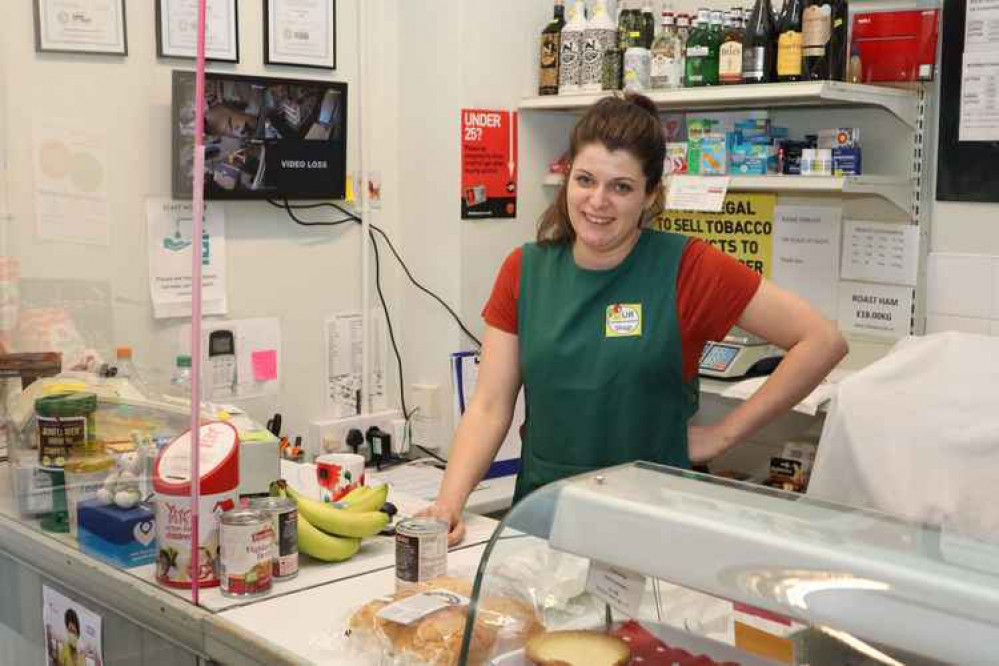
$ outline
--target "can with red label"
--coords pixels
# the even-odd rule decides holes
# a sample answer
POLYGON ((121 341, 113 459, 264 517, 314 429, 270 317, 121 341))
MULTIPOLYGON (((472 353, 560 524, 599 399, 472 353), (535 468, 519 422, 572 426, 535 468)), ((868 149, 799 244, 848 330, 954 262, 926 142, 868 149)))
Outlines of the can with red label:
POLYGON ((222 514, 220 522, 220 577, 222 595, 229 597, 254 597, 269 593, 273 584, 274 535, 270 515, 250 509, 235 509, 222 514))
POLYGON ((250 499, 249 508, 265 514, 270 518, 275 538, 275 543, 273 565, 273 575, 276 580, 284 580, 292 578, 298 574, 299 566, 298 533, 298 517, 297 506, 294 501, 289 498, 277 497, 259 497, 250 499))

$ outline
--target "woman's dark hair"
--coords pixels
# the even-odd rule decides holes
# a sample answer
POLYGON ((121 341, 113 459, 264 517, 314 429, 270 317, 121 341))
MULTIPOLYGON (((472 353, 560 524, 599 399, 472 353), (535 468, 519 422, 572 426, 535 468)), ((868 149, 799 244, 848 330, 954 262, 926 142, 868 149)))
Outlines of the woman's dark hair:
POLYGON ((77 613, 74 609, 70 608, 65 611, 64 620, 67 630, 72 625, 75 627, 77 636, 80 634, 80 624, 77 613))
MULTIPOLYGON (((665 137, 655 104, 643 95, 627 93, 622 97, 607 97, 594 104, 576 124, 571 134, 568 158, 570 168, 579 152, 588 145, 598 143, 609 151, 625 150, 640 162, 646 180, 646 193, 660 192, 652 209, 642 222, 658 214, 662 202, 660 185, 663 174, 665 154, 665 137)), ((576 236, 568 216, 567 191, 570 173, 568 173, 555 199, 539 220, 537 238, 538 243, 553 243, 572 242, 576 236)))

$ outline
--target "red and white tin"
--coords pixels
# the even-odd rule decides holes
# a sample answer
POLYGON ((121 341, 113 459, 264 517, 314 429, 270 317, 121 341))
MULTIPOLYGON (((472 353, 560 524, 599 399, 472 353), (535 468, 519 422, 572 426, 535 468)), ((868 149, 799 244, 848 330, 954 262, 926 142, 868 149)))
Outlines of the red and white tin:
MULTIPOLYGON (((190 460, 191 438, 188 431, 166 446, 157 460, 154 471, 153 486, 156 493, 156 518, 157 548, 156 579, 168 587, 190 588, 193 580, 191 548, 192 527, 191 480, 190 460)), ((198 573, 199 587, 219 586, 219 517, 226 511, 236 507, 238 500, 239 466, 238 455, 239 439, 235 428, 226 423, 217 422, 203 425, 199 429, 200 444, 199 559, 198 573)))
POLYGON ((272 587, 275 537, 270 516, 262 512, 250 509, 236 509, 223 513, 220 520, 220 574, 222 594, 229 597, 253 597, 269 593, 272 587))

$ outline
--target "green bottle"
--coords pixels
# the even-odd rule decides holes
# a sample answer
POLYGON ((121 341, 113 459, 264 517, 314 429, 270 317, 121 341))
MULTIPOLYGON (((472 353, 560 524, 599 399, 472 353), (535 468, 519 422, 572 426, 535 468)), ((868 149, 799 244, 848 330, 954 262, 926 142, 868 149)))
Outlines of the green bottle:
POLYGON ((686 53, 687 59, 685 71, 687 87, 694 88, 718 84, 718 48, 721 42, 715 43, 715 38, 711 31, 711 12, 706 9, 697 9, 697 21, 687 40, 687 46, 686 53), (712 61, 712 46, 714 44, 714 60, 712 61))

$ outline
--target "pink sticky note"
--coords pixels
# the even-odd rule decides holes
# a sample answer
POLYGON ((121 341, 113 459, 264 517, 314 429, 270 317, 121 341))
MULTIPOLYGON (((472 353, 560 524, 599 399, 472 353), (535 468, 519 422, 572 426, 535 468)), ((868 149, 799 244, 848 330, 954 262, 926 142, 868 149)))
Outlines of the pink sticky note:
POLYGON ((265 381, 277 379, 278 374, 277 365, 277 354, 276 350, 258 350, 251 353, 254 378, 257 381, 265 381))

